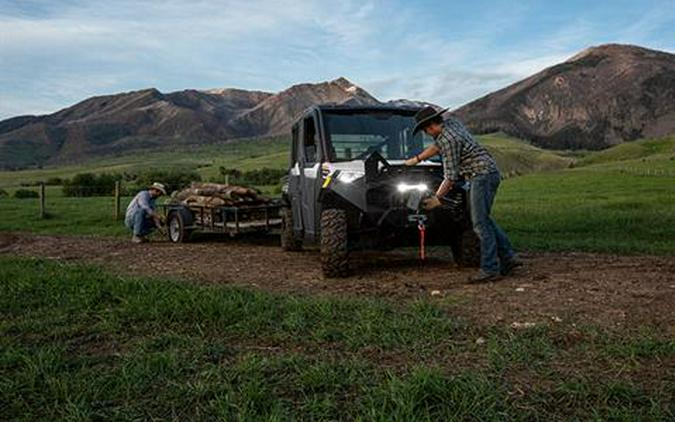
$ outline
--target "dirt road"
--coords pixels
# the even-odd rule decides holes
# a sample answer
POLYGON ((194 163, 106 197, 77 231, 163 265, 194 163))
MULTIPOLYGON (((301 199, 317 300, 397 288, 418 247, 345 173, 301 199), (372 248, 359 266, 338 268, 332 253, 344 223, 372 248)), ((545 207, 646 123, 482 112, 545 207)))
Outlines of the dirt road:
POLYGON ((524 267, 511 276, 497 283, 482 285, 468 285, 465 280, 474 270, 457 268, 446 249, 432 250, 428 262, 420 264, 413 250, 381 253, 357 253, 353 255, 354 277, 324 280, 320 273, 318 252, 312 250, 298 253, 282 252, 275 238, 267 237, 243 240, 208 240, 204 242, 174 245, 167 242, 133 245, 126 241, 110 239, 2 233, 0 237, 0 254, 38 257, 97 264, 118 272, 150 275, 203 283, 213 283, 249 286, 266 290, 310 294, 334 294, 358 296, 376 296, 395 300, 431 297, 451 308, 455 306, 470 318, 484 324, 570 321, 598 323, 607 327, 636 327, 643 324, 657 326, 675 334, 675 256, 624 256, 583 253, 523 253, 524 267))

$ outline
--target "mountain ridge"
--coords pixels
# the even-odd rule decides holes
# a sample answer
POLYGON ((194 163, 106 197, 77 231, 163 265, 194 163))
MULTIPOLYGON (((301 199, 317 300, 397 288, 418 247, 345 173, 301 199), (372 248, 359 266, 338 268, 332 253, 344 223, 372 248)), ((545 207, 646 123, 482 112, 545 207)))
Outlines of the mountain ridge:
POLYGON ((294 117, 312 104, 329 102, 334 103, 381 104, 378 100, 343 77, 326 82, 296 84, 276 94, 262 91, 251 91, 234 88, 220 88, 205 90, 188 89, 165 94, 154 88, 91 97, 51 114, 39 116, 18 116, 0 122, 0 167, 12 168, 78 161, 88 157, 116 153, 125 150, 193 143, 209 143, 242 138, 273 136, 289 132, 294 117))

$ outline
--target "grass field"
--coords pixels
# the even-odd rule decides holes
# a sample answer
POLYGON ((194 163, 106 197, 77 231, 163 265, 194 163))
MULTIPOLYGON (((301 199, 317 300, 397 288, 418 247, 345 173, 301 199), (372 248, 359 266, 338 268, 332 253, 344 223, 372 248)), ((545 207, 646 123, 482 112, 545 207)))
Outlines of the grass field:
POLYGON ((525 330, 471 325, 459 315, 453 299, 392 304, 378 299, 292 296, 220 286, 201 286, 164 280, 130 278, 104 272, 98 268, 36 260, 0 257, 0 409, 3 419, 20 420, 160 419, 287 420, 320 420, 351 419, 392 421, 425 420, 673 420, 675 387, 663 365, 675 359, 675 343, 669 335, 646 328, 619 332, 591 326, 552 323, 525 330))
POLYGON ((624 164, 639 161, 649 162, 660 161, 666 162, 675 160, 675 143, 673 138, 667 138, 663 139, 652 139, 620 144, 614 147, 585 156, 579 161, 578 165, 604 164, 611 163, 623 162, 624 164))
MULTIPOLYGON (((39 201, 35 199, 0 198, 0 231, 25 231, 44 234, 108 236, 126 236, 128 231, 121 221, 114 221, 114 197, 98 197, 76 198, 63 197, 60 187, 46 187, 46 208, 48 215, 46 219, 39 219, 39 201)), ((121 197, 122 213, 131 198, 129 197, 121 197)))
POLYGON ((675 254, 675 177, 656 175, 625 174, 618 168, 585 167, 566 171, 523 176, 503 182, 494 211, 495 219, 505 227, 514 242, 520 247, 535 250, 570 250, 633 253, 675 254))
POLYGON ((518 244, 531 249, 558 250, 582 250, 627 253, 633 252, 675 254, 675 138, 638 141, 587 155, 577 163, 575 168, 561 171, 532 174, 504 181, 495 210, 496 219, 501 221, 518 244))
POLYGON ((519 175, 564 169, 569 167, 575 160, 564 152, 544 150, 526 143, 521 140, 516 139, 500 133, 484 135, 479 137, 481 143, 486 146, 497 161, 501 172, 506 177, 511 177, 519 175))

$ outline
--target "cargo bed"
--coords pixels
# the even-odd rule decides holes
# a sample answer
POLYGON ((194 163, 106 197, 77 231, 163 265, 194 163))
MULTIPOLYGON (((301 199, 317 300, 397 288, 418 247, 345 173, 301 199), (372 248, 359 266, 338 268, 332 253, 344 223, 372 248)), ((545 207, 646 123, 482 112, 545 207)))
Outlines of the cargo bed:
POLYGON ((280 211, 282 206, 281 201, 273 201, 267 204, 210 207, 191 205, 173 204, 163 205, 167 223, 167 233, 170 241, 176 243, 187 242, 193 233, 218 233, 236 236, 240 234, 268 232, 281 227, 280 211))

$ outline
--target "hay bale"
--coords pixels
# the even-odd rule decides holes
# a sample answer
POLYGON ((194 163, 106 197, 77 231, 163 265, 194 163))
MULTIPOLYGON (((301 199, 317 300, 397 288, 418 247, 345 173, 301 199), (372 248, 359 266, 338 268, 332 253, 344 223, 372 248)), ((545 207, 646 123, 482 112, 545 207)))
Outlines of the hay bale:
POLYGON ((188 206, 216 207, 225 206, 250 205, 256 205, 269 203, 270 199, 262 195, 256 190, 248 187, 204 182, 193 182, 190 187, 174 193, 169 203, 177 204, 176 203, 188 206))
POLYGON ((209 208, 213 208, 222 206, 226 205, 226 201, 221 198, 213 196, 190 195, 183 202, 184 204, 190 206, 200 206, 209 208))

